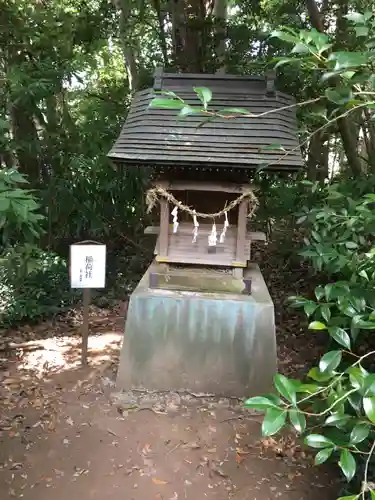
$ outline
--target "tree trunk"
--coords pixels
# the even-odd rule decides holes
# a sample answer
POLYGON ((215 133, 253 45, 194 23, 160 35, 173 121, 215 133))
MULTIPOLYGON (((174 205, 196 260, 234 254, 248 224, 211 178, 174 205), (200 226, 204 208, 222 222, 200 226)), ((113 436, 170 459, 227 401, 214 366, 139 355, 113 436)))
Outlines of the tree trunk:
POLYGON ((201 0, 169 0, 169 7, 172 25, 173 58, 176 69, 182 71, 195 73, 204 72, 206 61, 208 55, 206 10, 205 3, 201 0))
POLYGON ((328 172, 329 147, 327 134, 322 131, 316 133, 311 137, 308 150, 307 169, 307 176, 309 180, 323 182, 328 176, 329 170, 328 172))
POLYGON ((166 20, 165 18, 165 14, 162 10, 160 0, 153 0, 153 4, 157 17, 158 21, 159 33, 160 46, 162 51, 164 67, 168 66, 168 62, 169 60, 168 56, 166 36, 165 29, 166 20))
POLYGON ((40 144, 35 123, 29 108, 14 103, 11 107, 11 113, 12 131, 16 146, 16 152, 19 168, 21 172, 27 175, 29 181, 33 187, 37 187, 40 182, 40 144))
MULTIPOLYGON (((341 136, 344 149, 348 162, 354 176, 357 176, 361 174, 361 162, 357 150, 357 136, 355 124, 347 117, 344 117, 337 120, 338 128, 341 136)), ((315 0, 306 0, 307 9, 312 26, 317 30, 324 33, 324 22, 323 17, 317 5, 315 0)), ((337 18, 337 31, 339 42, 344 37, 344 28, 346 20, 344 16, 347 11, 347 1, 342 0, 339 5, 340 5, 337 18)), ((340 81, 337 79, 335 83, 338 87, 340 85, 340 81)))
POLYGON ((134 34, 130 33, 130 30, 128 24, 131 12, 131 4, 130 0, 114 0, 114 4, 118 11, 120 18, 120 24, 119 29, 122 47, 123 51, 125 68, 128 78, 129 89, 132 91, 136 89, 138 84, 138 68, 135 53, 135 48, 136 42, 134 38, 134 34))
POLYGON ((366 146, 368 162, 371 167, 371 170, 374 171, 375 167, 375 129, 372 119, 371 121, 371 116, 368 110, 364 110, 363 131, 364 136, 366 141, 366 146))
POLYGON ((220 71, 225 72, 225 66, 226 44, 226 32, 228 4, 228 0, 215 0, 213 13, 214 15, 215 39, 215 43, 216 55, 218 67, 220 71))

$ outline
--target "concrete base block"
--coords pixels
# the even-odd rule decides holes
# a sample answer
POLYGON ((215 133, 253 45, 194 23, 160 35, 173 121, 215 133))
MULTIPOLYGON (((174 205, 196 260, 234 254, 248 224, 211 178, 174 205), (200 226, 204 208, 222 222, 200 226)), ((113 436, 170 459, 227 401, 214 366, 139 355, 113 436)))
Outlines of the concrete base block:
POLYGON ((257 395, 271 391, 272 380, 277 368, 274 314, 274 306, 258 266, 252 263, 245 273, 252 282, 251 295, 175 291, 149 288, 149 273, 155 268, 153 263, 145 274, 130 298, 124 338, 116 384, 119 391, 126 391, 136 388, 171 391, 185 390, 237 397, 257 395))

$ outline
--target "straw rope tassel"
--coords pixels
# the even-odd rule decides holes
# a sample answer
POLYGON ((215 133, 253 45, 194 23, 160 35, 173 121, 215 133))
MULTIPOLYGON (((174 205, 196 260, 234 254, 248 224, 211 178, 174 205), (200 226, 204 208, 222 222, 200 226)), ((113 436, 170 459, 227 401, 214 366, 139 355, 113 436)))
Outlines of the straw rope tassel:
POLYGON ((228 227, 229 227, 229 224, 227 212, 225 212, 224 217, 225 215, 224 225, 222 231, 220 235, 220 240, 219 238, 220 243, 224 243, 225 239, 226 232, 228 227))

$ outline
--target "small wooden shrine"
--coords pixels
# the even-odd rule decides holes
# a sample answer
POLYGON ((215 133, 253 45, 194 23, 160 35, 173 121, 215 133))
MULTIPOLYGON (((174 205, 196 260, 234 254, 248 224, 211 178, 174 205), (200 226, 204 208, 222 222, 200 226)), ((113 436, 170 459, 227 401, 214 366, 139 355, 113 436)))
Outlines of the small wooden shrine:
MULTIPOLYGON (((146 233, 158 235, 155 249, 156 263, 204 266, 231 269, 234 277, 241 280, 250 257, 251 241, 265 239, 265 234, 252 232, 247 229, 248 216, 254 212, 257 203, 255 194, 249 183, 249 171, 265 164, 269 170, 294 170, 303 166, 296 133, 296 121, 292 98, 275 90, 274 72, 262 77, 253 76, 170 74, 158 70, 155 76, 153 92, 173 91, 187 103, 196 106, 199 102, 193 87, 208 87, 214 95, 209 107, 216 111, 243 108, 249 111, 250 116, 231 119, 215 117, 213 121, 200 126, 204 117, 200 115, 178 120, 176 110, 150 109, 149 104, 155 95, 150 89, 136 93, 123 130, 108 156, 115 161, 131 165, 154 166, 154 188, 149 191, 148 197, 160 202, 160 225, 146 228, 146 233)), ((156 280, 153 272, 150 277, 151 287, 167 286, 167 280, 156 280)), ((168 267, 168 286, 178 286, 179 280, 171 282, 170 275, 177 277, 176 270, 168 267)), ((213 283, 219 284, 221 277, 217 276, 213 283)), ((248 282, 243 289, 250 291, 248 282)), ((162 276, 167 271, 164 266, 162 276)))
POLYGON ((146 233, 157 236, 154 260, 131 297, 118 377, 119 388, 138 386, 158 389, 185 388, 214 391, 219 389, 228 394, 237 394, 252 387, 252 394, 266 387, 276 368, 276 351, 273 304, 257 264, 251 264, 251 241, 266 239, 264 234, 252 231, 248 223, 256 208, 258 194, 251 185, 252 172, 261 167, 266 167, 268 171, 294 171, 304 166, 298 140, 294 98, 276 90, 274 72, 261 76, 241 76, 222 74, 172 74, 157 70, 153 88, 135 93, 124 127, 108 156, 114 161, 128 166, 152 168, 153 184, 145 195, 149 208, 159 208, 159 221, 146 229, 146 233), (195 87, 211 89, 213 97, 208 108, 226 115, 231 112, 237 117, 230 119, 218 116, 202 125, 203 114, 193 114, 178 120, 176 109, 156 109, 149 106, 157 92, 173 92, 191 106, 200 106, 195 87), (238 108, 248 110, 246 117, 236 112, 238 108))

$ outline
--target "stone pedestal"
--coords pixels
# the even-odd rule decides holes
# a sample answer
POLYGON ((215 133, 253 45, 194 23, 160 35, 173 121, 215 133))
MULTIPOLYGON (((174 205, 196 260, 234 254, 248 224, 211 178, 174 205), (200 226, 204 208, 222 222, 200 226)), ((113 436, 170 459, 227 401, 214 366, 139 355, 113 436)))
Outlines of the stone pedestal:
POLYGON ((251 295, 220 293, 209 293, 154 289, 149 289, 150 275, 158 264, 151 264, 130 299, 117 379, 117 390, 126 391, 136 388, 151 390, 187 390, 221 395, 242 397, 262 394, 271 390, 273 376, 277 369, 274 315, 274 306, 258 266, 252 263, 246 271, 244 278, 251 280, 251 295))

